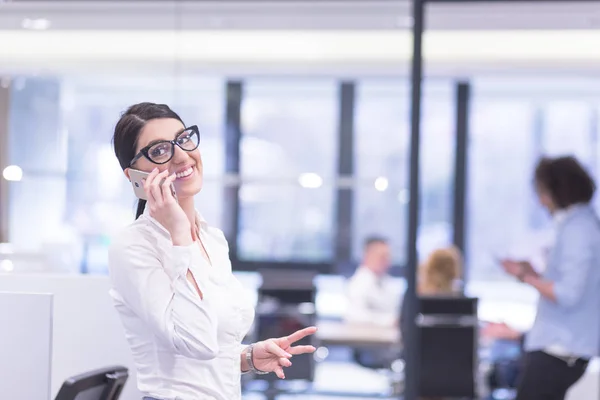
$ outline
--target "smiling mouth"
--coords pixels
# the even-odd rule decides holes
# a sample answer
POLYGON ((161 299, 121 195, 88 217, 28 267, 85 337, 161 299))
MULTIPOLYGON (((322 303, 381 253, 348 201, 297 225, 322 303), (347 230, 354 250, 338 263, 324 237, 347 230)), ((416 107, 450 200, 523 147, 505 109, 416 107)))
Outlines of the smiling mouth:
POLYGON ((183 179, 188 177, 192 175, 194 171, 194 166, 190 166, 184 170, 176 173, 176 178, 179 179, 183 179))

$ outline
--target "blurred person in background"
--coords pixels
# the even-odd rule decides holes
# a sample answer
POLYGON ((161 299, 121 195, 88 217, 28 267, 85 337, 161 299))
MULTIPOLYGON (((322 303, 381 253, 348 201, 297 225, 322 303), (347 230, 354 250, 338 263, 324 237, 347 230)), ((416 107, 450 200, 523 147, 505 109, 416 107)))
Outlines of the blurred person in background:
POLYGON ((348 305, 345 315, 345 320, 350 323, 369 324, 391 327, 397 325, 399 308, 401 297, 396 286, 388 273, 391 265, 391 256, 390 247, 386 238, 375 236, 365 239, 363 258, 362 262, 348 282, 347 287, 347 295, 348 305))
MULTIPOLYGON (((437 249, 430 253, 426 260, 419 265, 417 273, 417 295, 426 297, 429 296, 459 296, 463 294, 459 289, 458 284, 462 276, 463 265, 462 254, 458 248, 453 246, 437 249)), ((409 321, 406 317, 406 302, 403 301, 400 317, 400 328, 402 338, 406 337, 409 321)), ((439 398, 428 398, 420 397, 419 400, 443 400, 439 398)))
POLYGON ((600 225, 597 215, 590 204, 595 191, 595 182, 574 157, 553 158, 541 158, 535 170, 534 179, 535 189, 540 203, 551 214, 555 227, 554 244, 548 253, 544 274, 537 273, 529 261, 502 260, 501 264, 507 273, 537 290, 540 294, 535 322, 525 338, 523 364, 517 390, 517 400, 563 400, 568 389, 582 377, 591 358, 600 355, 600 225))
MULTIPOLYGON (((441 248, 433 251, 424 262, 419 265, 417 277, 417 292, 418 296, 451 296, 462 295, 457 284, 461 280, 463 265, 462 256, 460 250, 452 246, 453 247, 441 248)), ((404 311, 406 302, 403 302, 400 317, 400 325, 402 336, 405 337, 408 321, 405 317, 408 314, 404 311)))
MULTIPOLYGON (((401 296, 399 288, 388 273, 391 265, 390 246, 385 238, 378 236, 372 236, 365 239, 363 258, 362 262, 348 282, 347 289, 347 307, 345 315, 345 321, 352 324, 374 325, 384 328, 393 328, 397 327, 401 296)), ((389 369, 391 364, 401 355, 394 351, 372 349, 366 350, 354 349, 353 356, 355 361, 362 366, 373 369, 389 369)))
POLYGON ((251 371, 261 374, 273 372, 280 378, 284 378, 283 368, 290 366, 292 356, 315 351, 313 346, 291 346, 297 341, 317 331, 313 326, 281 338, 264 340, 247 346, 241 343, 251 326, 254 316, 251 299, 232 273, 227 242, 222 231, 209 225, 195 209, 194 197, 203 187, 203 165, 199 148, 200 134, 196 125, 186 126, 178 115, 164 104, 141 103, 128 108, 116 125, 113 140, 115 153, 128 179, 132 169, 149 173, 143 184, 147 200, 139 200, 136 218, 112 243, 109 252, 110 294, 119 313, 137 370, 137 384, 145 399, 204 399, 227 400, 241 399, 241 373, 251 371))
POLYGON ((462 274, 462 256, 460 250, 453 246, 446 248, 441 248, 436 250, 431 253, 424 263, 421 264, 418 271, 418 284, 417 288, 419 295, 423 296, 434 295, 453 295, 460 294, 459 289, 459 284, 462 274))

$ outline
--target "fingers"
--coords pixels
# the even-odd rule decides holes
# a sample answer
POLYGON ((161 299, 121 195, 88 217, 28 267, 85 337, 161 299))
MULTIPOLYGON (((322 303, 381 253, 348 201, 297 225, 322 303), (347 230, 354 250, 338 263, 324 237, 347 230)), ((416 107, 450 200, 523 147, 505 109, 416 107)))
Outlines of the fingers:
POLYGON ((316 347, 309 345, 299 345, 301 346, 296 346, 289 348, 289 352, 293 355, 312 353, 316 351, 316 347))
POLYGON ((156 206, 160 207, 164 202, 164 197, 162 192, 161 183, 163 179, 167 178, 168 170, 164 170, 153 177, 151 179, 150 175, 147 180, 150 192, 150 195, 155 202, 156 206))
POLYGON ((281 367, 290 367, 292 364, 292 362, 287 358, 279 358, 279 363, 281 367))
POLYGON ((175 200, 171 186, 175 180, 176 179, 176 175, 174 173, 172 174, 166 178, 162 184, 162 196, 163 200, 165 203, 169 203, 175 200))
POLYGON ((283 367, 289 367, 292 365, 291 361, 287 358, 279 358, 278 363, 279 361, 279 366, 278 366, 274 369, 274 373, 281 379, 285 379, 285 376, 283 371, 283 367))
POLYGON ((266 347, 266 348, 268 352, 277 356, 280 358, 290 358, 293 356, 282 349, 273 341, 268 341, 266 347))
POLYGON ((277 366, 273 372, 281 379, 285 379, 285 374, 284 376, 283 368, 279 366, 278 367, 277 366))
POLYGON ((287 340, 291 343, 289 344, 296 342, 301 339, 305 337, 313 334, 317 331, 317 327, 311 326, 313 327, 308 327, 297 331, 287 337, 287 340))
POLYGON ((159 172, 158 168, 154 168, 150 173, 147 178, 143 180, 143 187, 146 193, 149 200, 151 199, 150 185, 151 183, 159 172))

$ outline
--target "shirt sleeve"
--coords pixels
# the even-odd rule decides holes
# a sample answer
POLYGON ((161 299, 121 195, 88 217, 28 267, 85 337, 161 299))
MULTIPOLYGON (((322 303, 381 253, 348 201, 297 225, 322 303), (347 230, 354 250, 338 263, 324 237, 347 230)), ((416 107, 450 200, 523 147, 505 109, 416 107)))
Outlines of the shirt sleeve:
POLYGON ((567 225, 561 235, 560 251, 557 265, 559 272, 559 278, 554 281, 553 288, 557 303, 561 306, 569 308, 578 305, 583 296, 586 289, 586 283, 589 277, 589 273, 594 264, 594 253, 593 244, 590 238, 594 235, 589 235, 589 230, 581 224, 577 224, 572 222, 567 225))
POLYGON ((122 237, 109 249, 109 267, 113 288, 136 315, 144 321, 159 340, 179 354, 189 357, 203 360, 214 359, 219 351, 217 336, 217 319, 211 295, 205 285, 208 277, 202 274, 202 267, 191 269, 192 265, 201 265, 202 255, 197 243, 187 246, 172 246, 170 253, 163 262, 158 258, 156 250, 149 241, 135 234, 127 238, 122 237), (202 300, 186 276, 188 270, 192 270, 197 284, 203 295, 202 300))

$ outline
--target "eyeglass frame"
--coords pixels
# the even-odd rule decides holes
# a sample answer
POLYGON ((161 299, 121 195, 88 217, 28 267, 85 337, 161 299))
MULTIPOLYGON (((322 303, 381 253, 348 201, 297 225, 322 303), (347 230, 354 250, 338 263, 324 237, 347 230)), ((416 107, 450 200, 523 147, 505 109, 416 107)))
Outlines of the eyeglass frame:
POLYGON ((155 142, 141 149, 134 157, 129 164, 130 167, 141 158, 144 157, 149 161, 156 165, 160 165, 168 163, 173 157, 175 153, 175 146, 179 147, 182 151, 190 152, 196 150, 199 146, 200 142, 200 138, 199 129, 197 125, 193 125, 186 128, 179 132, 173 140, 163 140, 155 142), (152 160, 148 154, 149 149, 161 143, 170 143, 172 147, 171 156, 168 160, 160 163, 152 160), (192 129, 192 133, 198 135, 198 141, 196 145, 193 149, 185 149, 180 145, 177 142, 181 134, 192 129))

